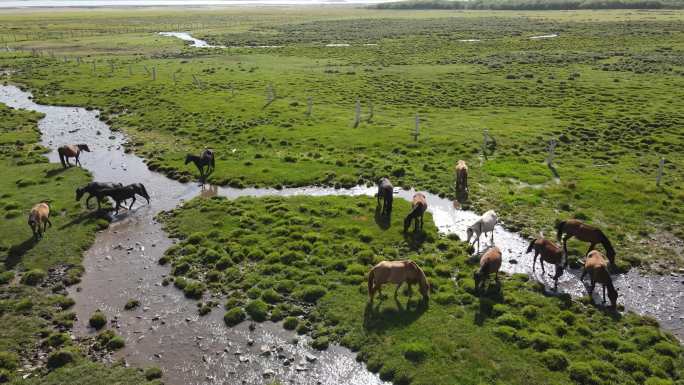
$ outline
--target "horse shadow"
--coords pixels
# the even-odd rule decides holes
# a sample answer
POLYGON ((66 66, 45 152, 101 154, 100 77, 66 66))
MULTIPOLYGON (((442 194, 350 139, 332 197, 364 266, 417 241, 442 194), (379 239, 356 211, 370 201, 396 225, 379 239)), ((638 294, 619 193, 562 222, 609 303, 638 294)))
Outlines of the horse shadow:
POLYGON ((58 175, 63 173, 67 171, 70 167, 60 167, 58 168, 54 168, 46 171, 45 173, 46 177, 48 177, 50 178, 58 175))
POLYGON ((8 251, 7 256, 4 262, 7 269, 11 269, 15 267, 21 260, 23 256, 35 246, 38 242, 34 236, 30 236, 29 238, 22 242, 18 244, 12 245, 8 251))
POLYGON ((422 246, 422 245, 427 239, 427 235, 422 229, 415 231, 408 231, 403 233, 404 240, 410 249, 414 251, 419 250, 422 246))
POLYGON ((74 218, 70 221, 65 223, 59 227, 59 230, 62 230, 72 226, 80 224, 88 220, 93 219, 108 219, 107 210, 104 208, 99 210, 82 213, 74 218))
POLYGON ((494 305, 498 303, 503 303, 505 299, 503 294, 501 281, 487 282, 483 292, 481 288, 476 294, 479 300, 479 306, 477 311, 474 316, 474 323, 479 326, 482 326, 486 320, 492 316, 492 310, 494 305))
POLYGON ((386 230, 390 228, 391 224, 391 212, 387 215, 383 215, 381 209, 381 205, 377 205, 375 210, 375 214, 374 216, 375 222, 382 230, 386 230))
POLYGON ((410 324, 414 322, 424 314, 429 309, 429 301, 420 298, 417 303, 413 298, 408 300, 406 305, 402 305, 398 298, 394 297, 396 308, 387 307, 381 308, 383 301, 379 300, 374 304, 369 302, 366 305, 364 311, 364 320, 363 325, 365 330, 372 331, 381 331, 395 327, 402 327, 410 324))
POLYGON ((547 165, 550 170, 554 176, 556 178, 560 179, 560 176, 557 170, 553 164, 547 163, 547 165))

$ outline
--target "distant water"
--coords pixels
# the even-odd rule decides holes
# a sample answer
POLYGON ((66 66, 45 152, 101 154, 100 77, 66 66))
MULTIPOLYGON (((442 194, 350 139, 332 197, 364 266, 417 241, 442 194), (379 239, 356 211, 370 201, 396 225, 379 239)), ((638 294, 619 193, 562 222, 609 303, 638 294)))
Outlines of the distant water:
POLYGON ((143 7, 166 6, 271 6, 296 5, 337 5, 372 4, 385 2, 389 0, 0 0, 0 8, 22 8, 45 7, 143 7))

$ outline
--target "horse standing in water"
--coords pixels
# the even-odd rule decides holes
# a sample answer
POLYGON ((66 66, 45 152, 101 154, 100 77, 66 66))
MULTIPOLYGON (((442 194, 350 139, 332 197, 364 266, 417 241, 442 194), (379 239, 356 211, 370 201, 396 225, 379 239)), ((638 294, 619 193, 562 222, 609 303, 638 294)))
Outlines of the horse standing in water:
POLYGON ((588 253, 581 277, 582 282, 587 273, 589 273, 591 282, 588 291, 590 296, 592 297, 596 282, 601 283, 603 287, 603 303, 606 303, 606 288, 608 291, 608 296, 611 302, 611 308, 615 308, 618 295, 618 291, 614 286, 608 270, 607 262, 604 257, 603 254, 596 250, 593 250, 588 253))
POLYGON ((475 235, 475 239, 473 241, 473 245, 476 241, 478 245, 477 249, 479 252, 480 244, 479 240, 482 233, 485 233, 485 238, 487 232, 491 232, 491 241, 493 245, 493 234, 495 226, 498 220, 497 214, 493 210, 489 210, 482 215, 476 222, 467 229, 467 242, 470 243, 470 239, 475 235))
POLYGON ((49 206, 47 202, 44 201, 35 205, 34 205, 30 212, 28 219, 28 224, 31 228, 35 239, 37 240, 42 238, 43 234, 46 231, 48 224, 51 228, 52 224, 49 218, 50 210, 49 206))
POLYGON ((116 203, 115 210, 117 215, 121 205, 121 201, 125 202, 128 198, 133 200, 128 208, 129 211, 131 209, 136 200, 135 195, 139 195, 146 199, 149 205, 150 198, 143 184, 139 183, 131 184, 121 187, 115 187, 107 189, 101 190, 101 192, 103 195, 111 197, 116 203))
POLYGON ((502 252, 497 246, 493 246, 482 255, 480 259, 480 267, 478 271, 474 272, 473 276, 475 283, 475 290, 479 292, 479 288, 485 284, 487 277, 494 272, 496 282, 499 282, 498 273, 502 263, 502 252))
POLYGON ((549 240, 546 239, 542 236, 531 241, 527 250, 526 253, 530 253, 533 249, 535 253, 533 261, 533 271, 535 271, 537 257, 541 255, 540 262, 543 274, 545 273, 544 262, 550 263, 555 265, 555 275, 550 275, 554 280, 554 290, 557 289, 558 278, 563 274, 565 266, 567 266, 567 257, 564 262, 564 254, 561 248, 549 240))
POLYGON ((596 244, 600 243, 604 246, 610 264, 614 264, 615 260, 615 251, 611 243, 602 231, 594 227, 585 224, 581 221, 576 219, 568 219, 570 220, 560 222, 556 227, 557 231, 557 240, 560 241, 562 237, 564 251, 567 256, 567 241, 574 236, 579 240, 590 243, 590 246, 587 252, 587 254, 592 251, 596 244))
POLYGON ((412 204, 412 210, 407 216, 404 221, 404 233, 407 232, 412 220, 414 221, 414 232, 423 229, 423 218, 424 214, 427 209, 427 204, 425 195, 421 193, 417 193, 413 195, 412 204))
POLYGON ((209 149, 206 149, 198 156, 191 154, 186 154, 185 164, 194 163, 198 169, 200 173, 200 180, 204 181, 214 171, 215 167, 215 157, 213 151, 209 149))
POLYGON ((64 168, 70 167, 71 165, 69 162, 68 158, 73 157, 75 158, 75 165, 81 166, 79 158, 81 151, 91 152, 87 144, 77 144, 75 145, 65 145, 58 148, 58 153, 61 163, 64 168))
POLYGON ((456 191, 459 196, 465 196, 468 191, 468 166, 464 160, 459 160, 455 168, 456 180, 456 191))
POLYGON ((383 202, 381 211, 381 215, 391 215, 393 199, 393 186, 388 178, 384 177, 379 180, 377 184, 378 185, 377 202, 378 206, 380 206, 380 201, 382 198, 383 202))
POLYGON ((106 197, 104 191, 110 189, 122 188, 124 184, 118 183, 113 183, 91 182, 84 186, 76 189, 76 201, 79 201, 85 193, 90 194, 86 200, 86 207, 90 209, 89 202, 94 196, 97 200, 98 210, 102 209, 101 208, 101 201, 106 197))
POLYGON ((383 284, 388 283, 393 283, 397 284, 394 295, 397 296, 400 287, 405 281, 409 286, 409 296, 411 293, 411 284, 419 283, 420 291, 424 301, 429 300, 429 284, 425 275, 421 268, 415 262, 408 260, 402 261, 381 261, 371 269, 368 278, 368 292, 371 304, 377 291, 382 295, 381 289, 383 284))

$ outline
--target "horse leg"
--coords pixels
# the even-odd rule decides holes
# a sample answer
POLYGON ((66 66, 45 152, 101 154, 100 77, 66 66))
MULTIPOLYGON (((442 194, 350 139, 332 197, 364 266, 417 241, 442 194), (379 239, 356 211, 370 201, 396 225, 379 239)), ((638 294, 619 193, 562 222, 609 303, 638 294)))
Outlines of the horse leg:
POLYGON ((86 200, 86 208, 88 209, 90 208, 89 203, 90 199, 93 197, 89 192, 89 195, 87 199, 86 200))
POLYGON ((77 154, 75 157, 75 165, 79 165, 77 166, 81 167, 81 164, 79 159, 79 155, 77 154))
POLYGON ((136 200, 135 195, 132 197, 132 201, 129 207, 129 209, 130 211, 132 207, 136 200))
POLYGON ((605 305, 606 301, 606 285, 602 285, 603 302, 605 305))
POLYGON ((597 243, 591 243, 590 246, 585 255, 586 256, 593 250, 596 244, 597 243))
POLYGON ((403 283, 403 281, 399 283, 396 287, 394 295, 395 299, 397 297, 399 288, 400 288, 403 283))
POLYGON ((585 276, 587 273, 587 271, 585 267, 584 269, 583 267, 581 276, 580 280, 583 281, 585 276))
POLYGON ((498 284, 499 280, 499 276, 498 275, 499 271, 497 270, 495 274, 495 280, 498 284))
POLYGON ((52 224, 49 218, 50 217, 46 218, 46 227, 49 223, 49 227, 52 227, 52 224))

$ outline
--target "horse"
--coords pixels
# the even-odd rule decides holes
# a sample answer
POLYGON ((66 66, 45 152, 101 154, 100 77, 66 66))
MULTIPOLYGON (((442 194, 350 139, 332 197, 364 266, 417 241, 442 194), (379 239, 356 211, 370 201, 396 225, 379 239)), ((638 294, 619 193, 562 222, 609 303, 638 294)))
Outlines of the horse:
POLYGON ((414 220, 414 232, 420 228, 422 231, 423 227, 423 218, 424 214, 427 209, 427 204, 425 195, 421 193, 417 193, 413 195, 412 204, 412 208, 411 212, 407 215, 404 221, 404 233, 407 232, 412 220, 414 220))
POLYGON ((50 210, 48 202, 44 201, 33 206, 29 214, 28 219, 28 224, 31 228, 35 239, 38 240, 42 238, 43 234, 46 230, 48 225, 52 228, 52 224, 49 218, 50 210))
POLYGON ((213 151, 209 149, 206 149, 198 156, 191 154, 186 154, 185 165, 193 162, 198 169, 200 173, 200 179, 204 180, 214 171, 215 165, 215 157, 213 151), (207 168, 205 172, 205 167, 207 168))
POLYGON ((482 215, 476 222, 467 229, 467 242, 470 243, 471 236, 475 235, 475 239, 473 241, 473 245, 477 241, 478 246, 477 250, 479 251, 480 245, 479 239, 481 234, 489 232, 491 233, 491 241, 493 244, 493 235, 494 229, 498 219, 497 214, 493 210, 489 210, 482 215))
POLYGON ((378 185, 377 202, 378 206, 380 206, 380 201, 382 198, 383 202, 381 211, 381 215, 391 215, 392 206, 393 200, 393 186, 388 178, 384 177, 379 180, 377 184, 378 185))
POLYGON ((540 262, 542 269, 542 273, 545 273, 544 262, 550 263, 555 265, 555 275, 550 275, 554 280, 554 290, 557 289, 558 278, 562 275, 567 264, 567 258, 565 258, 565 263, 563 263, 564 257, 564 253, 562 249, 551 241, 546 239, 542 236, 539 238, 533 239, 530 243, 526 253, 530 253, 533 249, 535 253, 533 261, 533 271, 535 271, 537 257, 540 256, 540 262))
POLYGON ((106 189, 100 190, 103 195, 111 197, 116 203, 115 210, 116 214, 118 214, 119 209, 121 206, 121 202, 132 198, 132 201, 128 209, 131 209, 136 200, 135 195, 139 195, 146 199, 149 205, 150 198, 143 184, 139 183, 135 183, 120 187, 118 186, 106 189))
POLYGON ((588 290, 590 296, 592 297, 596 282, 601 283, 603 288, 603 303, 606 303, 606 289, 608 290, 608 294, 611 304, 611 308, 615 308, 618 295, 618 291, 614 286, 608 270, 607 262, 602 253, 596 250, 593 250, 588 253, 580 280, 583 281, 586 274, 589 273, 591 282, 590 286, 588 290))
POLYGON ((76 189, 76 201, 79 201, 85 193, 90 194, 86 200, 86 207, 90 209, 89 202, 94 196, 96 198, 98 206, 98 210, 102 209, 101 208, 101 203, 102 199, 106 196, 103 191, 105 190, 124 187, 122 183, 113 183, 91 182, 84 186, 76 189))
POLYGON ((464 195, 468 190, 468 181, 467 183, 468 175, 468 166, 464 160, 459 160, 455 168, 456 180, 456 192, 460 195, 464 195))
POLYGON ((567 256, 567 241, 574 236, 579 240, 590 243, 590 246, 587 252, 587 254, 592 251, 596 244, 601 243, 604 247, 611 265, 613 265, 615 261, 615 251, 610 241, 602 231, 594 227, 585 224, 581 221, 576 219, 568 219, 570 220, 560 222, 556 227, 557 231, 557 240, 559 241, 563 240, 563 247, 567 256), (564 232, 566 236, 562 236, 564 232))
POLYGON ((368 293, 371 304, 377 291, 382 295, 381 289, 383 284, 388 283, 393 283, 397 284, 394 295, 396 299, 399 289, 403 282, 407 283, 409 287, 409 296, 411 293, 411 284, 419 283, 420 291, 424 301, 429 300, 429 284, 423 270, 414 262, 410 260, 405 260, 401 261, 381 261, 370 270, 368 277, 368 293))
POLYGON ((475 290, 479 291, 480 286, 484 285, 487 278, 490 274, 494 273, 496 282, 499 282, 498 273, 502 263, 502 255, 501 251, 498 247, 494 246, 486 251, 480 258, 480 267, 478 271, 474 272, 473 277, 475 284, 475 290))
POLYGON ((70 157, 74 157, 76 165, 81 166, 80 159, 79 161, 80 152, 82 151, 91 152, 87 144, 77 144, 75 145, 66 145, 59 147, 57 151, 59 155, 60 161, 63 167, 66 168, 71 166, 68 159, 70 157))

